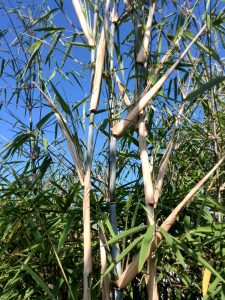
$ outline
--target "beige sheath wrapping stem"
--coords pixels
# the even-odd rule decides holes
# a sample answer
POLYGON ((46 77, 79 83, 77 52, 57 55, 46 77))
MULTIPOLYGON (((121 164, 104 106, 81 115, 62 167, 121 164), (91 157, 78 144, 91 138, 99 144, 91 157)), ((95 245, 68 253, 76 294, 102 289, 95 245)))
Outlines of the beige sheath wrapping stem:
POLYGON ((83 31, 88 43, 90 46, 94 46, 94 41, 92 35, 91 30, 87 21, 85 17, 79 0, 72 0, 73 5, 80 23, 83 31))
POLYGON ((96 111, 98 105, 100 93, 101 84, 103 68, 104 66, 104 60, 105 54, 106 40, 108 24, 107 17, 109 6, 110 0, 108 0, 106 4, 105 14, 103 24, 102 30, 99 43, 98 46, 96 56, 95 68, 95 72, 93 81, 92 92, 90 102, 90 111, 96 111))
POLYGON ((145 30, 143 39, 141 47, 137 56, 137 57, 136 61, 139 63, 144 63, 146 59, 148 54, 148 50, 149 46, 150 38, 152 24, 154 12, 155 11, 156 1, 154 1, 152 5, 151 5, 149 9, 149 13, 146 25, 146 29, 145 30))

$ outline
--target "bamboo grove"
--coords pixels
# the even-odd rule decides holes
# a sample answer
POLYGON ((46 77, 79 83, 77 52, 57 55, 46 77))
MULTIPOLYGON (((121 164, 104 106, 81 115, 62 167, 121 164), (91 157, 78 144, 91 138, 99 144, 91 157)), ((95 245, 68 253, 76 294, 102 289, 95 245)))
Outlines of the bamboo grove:
POLYGON ((223 1, 198 0, 194 1, 73 0, 27 1, 13 2, 6 0, 0 4, 1 17, 0 120, 1 165, 0 174, 0 299, 104 299, 150 299, 221 299, 225 297, 224 172, 224 129, 225 125, 224 102, 225 13, 223 1))

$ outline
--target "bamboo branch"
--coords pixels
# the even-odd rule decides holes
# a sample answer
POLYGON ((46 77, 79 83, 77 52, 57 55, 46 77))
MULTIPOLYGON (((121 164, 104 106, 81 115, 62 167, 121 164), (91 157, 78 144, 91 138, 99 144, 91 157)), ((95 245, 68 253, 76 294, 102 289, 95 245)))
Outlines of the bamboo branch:
MULTIPOLYGON (((148 150, 146 140, 147 132, 145 126, 144 119, 144 115, 142 112, 139 117, 139 144, 140 156, 142 167, 142 171, 144 183, 144 190, 146 207, 154 205, 154 192, 151 174, 151 168, 148 156, 148 150)), ((151 220, 149 223, 151 224, 151 220)))
POLYGON ((115 81, 116 81, 120 94, 123 100, 126 107, 129 108, 131 105, 131 103, 126 93, 124 86, 122 85, 120 80, 117 74, 116 73, 115 71, 114 73, 115 81))
POLYGON ((108 26, 107 16, 109 8, 110 0, 107 0, 106 5, 105 12, 100 40, 98 46, 96 55, 95 68, 95 72, 93 81, 92 92, 90 102, 90 111, 96 111, 98 105, 100 93, 101 84, 102 78, 102 74, 104 66, 105 50, 106 46, 106 42, 108 26))
POLYGON ((136 61, 139 63, 143 63, 146 61, 149 51, 149 47, 151 30, 153 18, 154 13, 156 5, 156 0, 154 0, 154 1, 151 6, 150 4, 148 19, 147 18, 146 28, 145 30, 143 39, 142 44, 140 48, 139 53, 138 53, 136 61))
MULTIPOLYGON (((180 213, 187 207, 204 184, 209 178, 220 166, 223 162, 225 158, 225 156, 223 156, 217 164, 205 175, 203 179, 196 184, 196 185, 172 212, 163 223, 161 226, 162 230, 168 231, 175 222, 180 213)), ((134 279, 138 272, 138 264, 140 252, 133 258, 132 262, 127 266, 127 267, 116 282, 117 286, 120 288, 124 288, 134 279)), ((159 231, 159 229, 156 233, 151 246, 149 253, 149 257, 151 257, 154 253, 158 243, 163 238, 159 231)))
POLYGON ((162 188, 163 182, 168 164, 170 155, 173 148, 174 142, 175 133, 179 123, 179 119, 181 114, 182 114, 184 106, 184 103, 178 113, 175 124, 170 137, 166 150, 161 161, 159 170, 155 186, 154 192, 155 204, 155 208, 157 205, 158 201, 162 188))
POLYGON ((147 286, 148 300, 157 300, 159 299, 158 294, 157 281, 156 272, 156 268, 155 261, 151 256, 148 260, 148 274, 146 279, 147 283, 147 286))
POLYGON ((120 137, 128 126, 129 126, 148 103, 157 93, 164 83, 175 69, 194 43, 195 43, 198 38, 202 33, 206 27, 206 25, 204 25, 192 41, 187 47, 177 60, 172 66, 158 81, 149 92, 140 99, 133 109, 129 112, 128 112, 127 116, 111 129, 113 135, 117 137, 120 137))
POLYGON ((99 231, 100 249, 101 267, 101 275, 103 276, 102 280, 102 300, 110 300, 110 289, 109 278, 108 274, 105 276, 102 275, 106 272, 107 268, 107 256, 105 247, 106 241, 103 233, 101 229, 99 231))
POLYGON ((57 108, 54 103, 50 98, 39 86, 36 82, 33 82, 33 84, 40 92, 45 98, 48 101, 49 105, 54 112, 60 126, 62 133, 64 136, 66 140, 72 157, 74 164, 76 170, 81 184, 83 187, 84 183, 84 174, 83 167, 81 159, 79 155, 79 151, 77 150, 75 145, 72 139, 69 127, 68 128, 67 122, 63 115, 61 113, 57 108))
POLYGON ((91 30, 88 22, 85 17, 83 10, 81 6, 81 4, 79 0, 72 0, 73 5, 80 23, 83 31, 88 43, 90 46, 94 46, 94 42, 91 30))

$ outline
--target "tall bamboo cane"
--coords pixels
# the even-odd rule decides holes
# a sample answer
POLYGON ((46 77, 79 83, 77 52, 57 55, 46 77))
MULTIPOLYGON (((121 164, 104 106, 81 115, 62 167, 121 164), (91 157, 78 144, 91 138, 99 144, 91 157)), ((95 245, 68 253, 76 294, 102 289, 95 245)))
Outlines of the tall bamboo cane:
MULTIPOLYGON (((116 201, 116 194, 115 196, 116 188, 116 138, 110 132, 109 139, 109 181, 108 185, 109 193, 109 208, 110 220, 112 228, 115 234, 118 234, 117 222, 116 201)), ((114 65, 114 46, 115 26, 115 22, 117 19, 117 1, 114 1, 114 3, 111 14, 111 23, 109 39, 109 70, 111 75, 113 73, 114 65)), ((109 103, 110 111, 110 122, 111 120, 110 128, 115 124, 115 95, 113 87, 114 81, 112 77, 110 87, 110 99, 109 103)), ((121 263, 118 263, 114 269, 114 275, 115 279, 119 279, 117 278, 122 274, 121 263)), ((114 261, 120 254, 118 249, 114 244, 112 247, 112 257, 114 261)), ((119 300, 122 299, 122 292, 114 288, 114 294, 115 300, 119 300)))
POLYGON ((90 104, 90 120, 88 136, 88 147, 86 165, 84 181, 84 188, 83 211, 83 221, 84 231, 83 235, 84 241, 84 259, 83 282, 83 300, 91 300, 91 279, 92 265, 91 242, 91 228, 90 221, 91 223, 90 212, 90 202, 91 180, 91 172, 93 156, 93 141, 94 119, 99 100, 103 68, 104 62, 106 42, 106 37, 108 24, 107 23, 107 18, 109 7, 110 0, 107 0, 106 5, 104 18, 103 23, 102 30, 99 42, 96 52, 95 69, 93 80, 91 95, 90 104))

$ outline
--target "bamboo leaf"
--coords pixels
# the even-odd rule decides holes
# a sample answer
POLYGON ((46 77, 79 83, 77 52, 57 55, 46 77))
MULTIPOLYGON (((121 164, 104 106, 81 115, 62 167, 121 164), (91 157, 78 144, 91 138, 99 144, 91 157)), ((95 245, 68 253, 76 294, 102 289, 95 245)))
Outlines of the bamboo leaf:
POLYGON ((53 42, 51 47, 46 57, 45 63, 48 63, 46 62, 50 61, 51 56, 54 50, 55 49, 58 42, 62 34, 62 31, 60 32, 59 33, 53 42))
POLYGON ((29 60, 22 74, 22 77, 24 77, 24 76, 34 60, 37 55, 39 50, 41 46, 43 41, 37 41, 39 42, 35 42, 35 46, 33 50, 29 60))
POLYGON ((54 295, 52 294, 50 290, 40 277, 29 267, 26 264, 22 263, 22 266, 25 271, 32 276, 32 277, 41 288, 46 292, 49 297, 49 298, 54 299, 55 299, 54 295))
POLYGON ((139 273, 142 269, 147 258, 148 258, 150 249, 151 247, 151 243, 153 238, 155 227, 154 225, 150 225, 147 230, 143 240, 141 244, 140 254, 139 258, 138 267, 138 271, 139 273))
POLYGON ((53 114, 54 116, 54 112, 51 112, 47 114, 36 124, 36 126, 38 129, 42 129, 40 128, 50 119, 53 114))
MULTIPOLYGON (((197 45, 207 54, 211 56, 218 61, 220 61, 220 59, 216 52, 211 48, 207 46, 203 45, 199 40, 195 42, 196 44, 197 45)), ((195 35, 193 33, 189 32, 183 32, 184 36, 188 38, 188 39, 192 41, 195 37, 195 35)))
POLYGON ((115 266, 117 264, 128 254, 129 254, 134 247, 142 240, 144 236, 141 236, 137 238, 132 242, 131 242, 129 246, 122 252, 120 254, 116 259, 115 262, 114 262, 111 264, 103 275, 104 276, 106 276, 115 266))
POLYGON ((59 9, 57 8, 55 8, 45 13, 39 17, 39 18, 32 22, 32 26, 34 26, 45 19, 46 19, 52 14, 59 9))
POLYGON ((186 98, 186 101, 190 101, 194 100, 200 95, 211 89, 213 87, 225 81, 225 77, 223 76, 224 77, 219 77, 213 78, 207 82, 203 84, 195 90, 189 94, 186 98))
POLYGON ((58 246, 58 252, 59 252, 62 246, 66 240, 71 230, 71 228, 74 222, 75 216, 75 214, 73 214, 73 215, 69 217, 67 221, 64 229, 61 235, 60 236, 58 246))
POLYGON ((144 226, 140 226, 134 227, 123 232, 117 235, 111 239, 107 242, 107 245, 110 245, 115 243, 127 236, 132 235, 147 228, 149 226, 145 225, 142 225, 144 226))
POLYGON ((58 101, 62 108, 64 112, 65 112, 70 115, 71 115, 71 112, 69 107, 67 103, 65 102, 56 88, 53 84, 54 83, 50 82, 52 88, 56 96, 56 100, 58 101))

